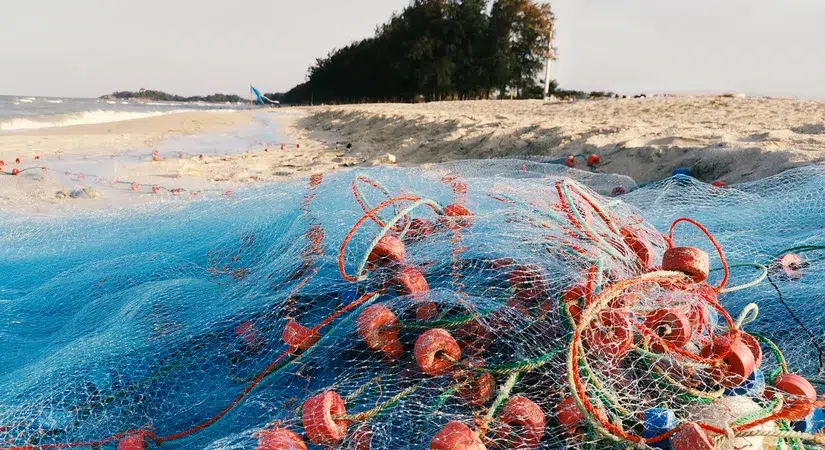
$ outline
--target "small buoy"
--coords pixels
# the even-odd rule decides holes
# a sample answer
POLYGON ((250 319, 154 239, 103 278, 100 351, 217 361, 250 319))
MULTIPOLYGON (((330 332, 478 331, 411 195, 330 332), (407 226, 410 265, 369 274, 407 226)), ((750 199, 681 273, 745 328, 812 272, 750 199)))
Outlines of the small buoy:
POLYGON ((154 194, 158 194, 162 191, 161 190, 160 186, 156 185, 153 185, 152 187, 152 191, 154 194))
POLYGON ((727 185, 724 181, 720 180, 715 180, 717 181, 712 182, 712 186, 719 188, 726 188, 727 186, 727 185))
POLYGON ((678 430, 671 438, 670 442, 673 450, 716 450, 711 442, 706 432, 697 424, 693 422, 688 422, 679 426, 678 430))
POLYGON ((414 267, 410 266, 405 266, 397 273, 393 280, 398 295, 402 296, 418 294, 424 293, 429 291, 429 287, 427 282, 422 273, 414 267))
POLYGON ((578 324, 584 307, 586 294, 586 287, 582 284, 576 284, 565 291, 562 296, 562 300, 566 306, 575 324, 578 324))
MULTIPOLYGON (((809 381, 799 375, 791 373, 787 373, 778 376, 774 381, 774 389, 785 394, 784 400, 783 409, 793 409, 795 413, 786 419, 793 420, 802 420, 813 411, 813 406, 812 402, 816 401, 816 391, 809 381)), ((766 398, 771 399, 774 397, 774 392, 768 388, 765 393, 766 398)))
POLYGON ((300 149, 301 145, 300 147, 300 143, 298 143, 297 145, 296 143, 296 148, 300 149))
POLYGON ((545 415, 539 406, 531 400, 522 396, 513 396, 505 404, 497 418, 498 423, 497 436, 503 440, 509 438, 509 448, 528 450, 538 448, 545 431, 545 415), (518 429, 518 435, 512 432, 518 429))
POLYGON ((674 247, 666 250, 662 259, 662 269, 666 271, 676 271, 681 272, 689 276, 697 283, 703 282, 707 279, 709 271, 709 255, 705 252, 697 248, 689 247, 674 247))
POLYGON ((723 335, 717 337, 709 344, 704 347, 701 352, 701 356, 707 358, 716 356, 727 353, 722 360, 722 366, 710 370, 711 374, 725 387, 734 388, 743 383, 753 372, 755 368, 754 356, 746 344, 741 340, 732 341, 729 336, 723 335))
POLYGON ((576 160, 574 155, 568 155, 565 160, 564 165, 570 168, 575 168, 576 166, 576 160))
POLYGON ((461 378, 466 383, 456 392, 456 396, 468 403, 475 406, 482 406, 494 396, 496 387, 495 384, 495 378, 491 373, 487 372, 477 375, 471 371, 461 374, 456 378, 461 378))
POLYGON ((21 171, 19 168, 14 168, 11 173, 12 175, 16 176, 20 175, 21 171))
POLYGON ((598 155, 594 154, 590 154, 587 158, 587 165, 590 167, 595 167, 596 165, 600 164, 600 158, 598 155))
POLYGON ((382 264, 390 262, 398 263, 404 260, 406 253, 405 245, 400 239, 392 235, 384 235, 377 243, 368 256, 368 262, 375 264, 382 264))
POLYGON ((430 376, 438 376, 448 372, 461 357, 461 349, 457 342, 447 330, 437 328, 428 330, 418 337, 415 344, 414 353, 415 358, 419 366, 424 373, 430 376))
POLYGON ((435 226, 431 221, 419 218, 415 218, 411 220, 409 228, 404 238, 413 242, 419 241, 435 233, 435 226))
POLYGON ((282 428, 271 430, 266 430, 259 432, 259 443, 255 450, 307 450, 306 444, 301 437, 289 429, 282 428))
POLYGON ((339 417, 346 415, 346 409, 343 400, 339 394, 334 391, 327 391, 308 398, 303 404, 302 410, 304 431, 308 439, 315 444, 337 444, 345 438, 348 426, 348 420, 339 417))
MULTIPOLYGON (((667 408, 650 408, 645 411, 644 420, 644 425, 643 438, 648 439, 658 436, 671 430, 677 427, 678 422, 674 412, 667 408)), ((670 448, 668 438, 649 445, 655 448, 664 449, 670 448)))
POLYGON ((653 250, 652 245, 646 240, 640 237, 638 233, 627 227, 622 227, 620 230, 620 234, 624 242, 636 255, 643 269, 647 269, 651 267, 653 260, 652 261, 653 250))
POLYGON ((691 170, 687 168, 677 168, 672 171, 672 176, 682 175, 687 176, 691 176, 691 170))
POLYGON ((803 260, 800 255, 793 253, 786 253, 780 257, 778 261, 786 276, 792 279, 798 279, 802 277, 802 273, 801 269, 803 265, 803 260))
POLYGON ((19 157, 18 157, 15 159, 15 163, 19 164, 22 163, 22 159, 19 157))
POLYGON ((161 159, 156 153, 154 156, 153 154, 152 161, 154 162, 158 162, 162 161, 162 157, 161 159))
POLYGON ((129 435, 119 441, 117 446, 117 450, 146 450, 149 446, 143 433, 129 435))
POLYGON ((310 176, 310 186, 315 187, 319 186, 322 183, 323 179, 323 174, 319 173, 317 173, 310 176))
POLYGON ((754 398, 762 396, 766 387, 766 379, 763 371, 757 368, 753 372, 742 384, 734 388, 726 388, 724 394, 730 396, 746 396, 752 398, 754 398))
POLYGON ((429 450, 487 450, 477 433, 461 422, 452 421, 448 423, 434 436, 429 445, 429 450))
POLYGON ((307 350, 315 344, 320 338, 317 332, 313 333, 312 329, 310 329, 297 323, 294 319, 290 319, 286 325, 282 334, 282 340, 291 347, 298 350, 307 350))
POLYGON ((199 155, 199 160, 202 160, 200 161, 204 160, 204 155, 202 154, 199 155))
POLYGON ((264 346, 264 340, 259 330, 252 322, 247 320, 240 323, 234 330, 235 336, 239 338, 246 349, 252 353, 258 353, 264 346))
POLYGON ((131 185, 131 190, 134 191, 138 191, 140 189, 140 185, 138 183, 134 182, 131 185))
POLYGON ((527 172, 528 170, 528 168, 526 164, 523 164, 521 167, 521 171, 523 172, 527 172))
POLYGON ((264 150, 264 152, 268 152, 268 148, 267 146, 264 150))
POLYGON ((4 164, 6 163, 2 160, 0 160, 0 166, 6 165, 4 164))
POLYGON ((348 440, 349 445, 345 448, 352 450, 371 450, 371 445, 374 434, 371 428, 368 424, 362 424, 351 434, 348 440))
POLYGON ((571 437, 576 436, 583 425, 585 417, 578 407, 573 397, 567 397, 558 404, 555 409, 556 419, 564 432, 571 437))
POLYGON ((383 352, 391 359, 399 359, 403 354, 403 346, 398 338, 398 334, 401 328, 396 316, 390 309, 383 305, 372 305, 362 311, 356 321, 357 333, 364 341, 370 349, 383 352))
POLYGON ((613 197, 617 197, 619 196, 624 195, 628 192, 624 186, 619 185, 619 186, 614 187, 611 192, 611 196, 613 197))
POLYGON ((40 160, 42 158, 38 155, 37 155, 33 158, 36 160, 40 160))
POLYGON ((281 144, 280 148, 281 150, 285 150, 286 149, 286 145, 285 144, 281 144))
POLYGON ((601 311, 582 333, 582 339, 584 347, 604 357, 621 358, 632 348, 634 334, 630 319, 620 310, 608 309, 601 311))
POLYGON ((472 212, 464 206, 459 204, 452 204, 443 208, 443 215, 439 217, 439 221, 451 229, 456 230, 470 226, 472 222, 472 212))
MULTIPOLYGON (((644 325, 665 341, 678 348, 682 347, 689 342, 692 335, 693 327, 687 315, 676 309, 658 309, 648 314, 645 320, 644 325)), ((651 347, 652 351, 660 353, 666 350, 665 346, 653 340, 651 347)))

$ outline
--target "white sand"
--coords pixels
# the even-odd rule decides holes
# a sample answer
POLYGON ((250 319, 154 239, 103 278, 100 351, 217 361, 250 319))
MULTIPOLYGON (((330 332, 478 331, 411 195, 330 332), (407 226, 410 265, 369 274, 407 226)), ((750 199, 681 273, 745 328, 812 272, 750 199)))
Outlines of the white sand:
MULTIPOLYGON (((118 167, 118 179, 150 185, 217 192, 251 183, 280 181, 349 166, 388 163, 387 152, 395 156, 399 165, 415 165, 460 159, 514 157, 547 160, 573 154, 599 154, 602 159, 598 171, 625 174, 640 182, 665 178, 680 166, 691 169, 695 177, 708 182, 720 179, 732 183, 766 177, 792 167, 821 162, 825 156, 825 103, 782 99, 705 97, 659 97, 655 98, 545 103, 541 101, 476 101, 421 104, 384 104, 280 109, 266 113, 280 132, 302 147, 272 148, 267 152, 253 142, 244 149, 219 149, 233 155, 207 157, 162 155, 162 162, 144 158, 118 167)), ((222 133, 256 126, 252 112, 192 112, 111 123, 52 128, 0 135, 0 159, 6 161, 5 172, 11 172, 16 156, 25 159, 21 167, 32 166, 35 154, 43 157, 37 164, 48 165, 58 158, 90 163, 87 173, 94 174, 95 164, 114 155, 131 155, 139 148, 148 156, 151 149, 173 136, 222 133)), ((95 198, 58 198, 57 192, 81 189, 84 183, 67 183, 63 178, 33 170, 18 176, 0 176, 0 209, 47 212, 57 204, 69 207, 98 207, 120 203, 126 193, 85 183, 96 191, 95 198)), ((145 193, 139 197, 152 202, 162 196, 145 193)))
POLYGON ((599 154, 602 161, 599 171, 625 174, 641 182, 665 178, 676 168, 689 167, 696 177, 708 182, 718 179, 733 183, 766 177, 793 167, 822 161, 825 156, 825 103, 771 98, 731 98, 706 96, 702 97, 666 97, 545 103, 541 101, 482 101, 448 102, 411 105, 384 104, 340 106, 308 109, 313 115, 301 121, 301 125, 311 130, 310 136, 322 142, 352 142, 356 149, 372 160, 390 152, 396 156, 400 165, 410 165, 459 159, 540 156, 547 159, 574 154, 599 154))

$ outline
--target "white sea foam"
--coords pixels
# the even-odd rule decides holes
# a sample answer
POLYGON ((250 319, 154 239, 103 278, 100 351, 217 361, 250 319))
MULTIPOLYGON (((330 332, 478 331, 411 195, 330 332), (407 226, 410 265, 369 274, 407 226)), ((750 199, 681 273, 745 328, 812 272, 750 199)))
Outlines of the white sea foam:
POLYGON ((79 113, 54 115, 38 116, 23 118, 16 118, 0 121, 0 131, 7 131, 29 129, 36 129, 77 125, 104 123, 132 120, 176 113, 192 111, 191 109, 174 109, 176 110, 136 112, 114 111, 108 111, 98 110, 79 113))
POLYGON ((56 100, 47 100, 48 103, 52 103, 57 104, 63 103, 63 100, 58 99, 56 100))

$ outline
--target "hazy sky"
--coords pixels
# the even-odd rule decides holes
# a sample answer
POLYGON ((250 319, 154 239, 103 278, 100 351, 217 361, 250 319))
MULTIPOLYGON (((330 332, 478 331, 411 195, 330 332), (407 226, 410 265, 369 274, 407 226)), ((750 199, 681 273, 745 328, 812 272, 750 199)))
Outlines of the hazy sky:
MULTIPOLYGON (((409 1, 399 0, 0 0, 0 94, 97 96, 111 91, 147 87, 188 95, 221 92, 246 94, 249 81, 266 91, 283 91, 302 81, 310 63, 333 48, 372 34, 375 26, 409 1)), ((825 0, 557 0, 552 2, 558 18, 557 43, 560 59, 553 65, 553 74, 565 88, 611 90, 626 93, 662 91, 693 92, 737 91, 746 93, 825 98, 825 0)))

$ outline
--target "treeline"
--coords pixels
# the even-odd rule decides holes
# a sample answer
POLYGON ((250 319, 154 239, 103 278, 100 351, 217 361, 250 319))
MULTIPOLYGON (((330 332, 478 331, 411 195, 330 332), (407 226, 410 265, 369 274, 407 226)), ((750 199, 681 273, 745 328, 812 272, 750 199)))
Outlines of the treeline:
POLYGON ((103 99, 142 99, 156 101, 183 102, 235 103, 249 100, 236 95, 223 94, 219 93, 206 96, 197 96, 185 97, 177 95, 169 94, 165 92, 153 90, 142 90, 137 92, 125 91, 120 91, 100 97, 103 99))
POLYGON ((544 88, 538 76, 550 51, 555 18, 549 5, 531 0, 494 0, 490 6, 489 0, 414 0, 401 12, 396 14, 385 24, 378 27, 374 36, 333 51, 325 58, 319 58, 308 71, 307 81, 282 94, 272 94, 274 99, 293 104, 313 103, 404 102, 489 98, 495 94, 525 98, 541 97, 544 88))

